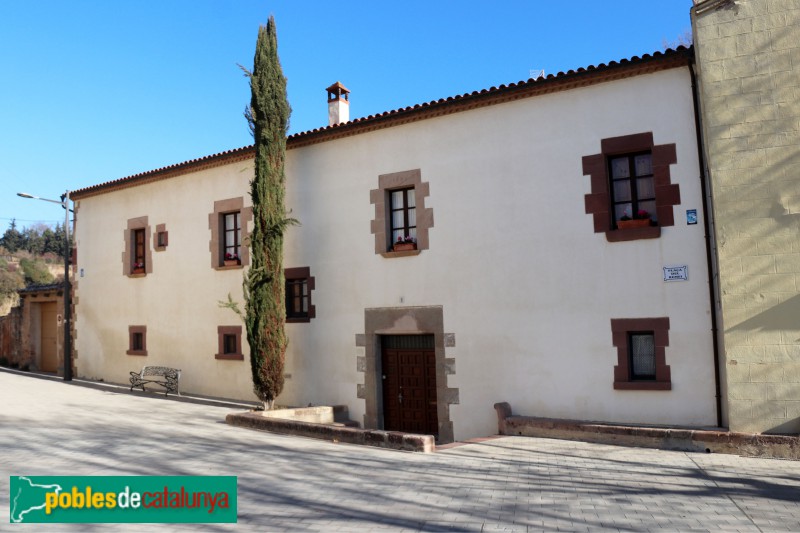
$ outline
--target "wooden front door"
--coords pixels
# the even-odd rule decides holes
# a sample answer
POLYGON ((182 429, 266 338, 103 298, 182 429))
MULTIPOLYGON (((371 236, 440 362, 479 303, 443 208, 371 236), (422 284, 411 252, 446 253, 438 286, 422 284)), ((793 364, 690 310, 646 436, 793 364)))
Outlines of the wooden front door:
POLYGON ((382 372, 384 429, 394 431, 438 435, 438 425, 436 383, 436 367, 433 335, 404 335, 402 336, 381 336, 382 348, 382 372))
POLYGON ((56 372, 58 368, 57 339, 57 303, 40 303, 41 335, 41 370, 48 372, 56 372))

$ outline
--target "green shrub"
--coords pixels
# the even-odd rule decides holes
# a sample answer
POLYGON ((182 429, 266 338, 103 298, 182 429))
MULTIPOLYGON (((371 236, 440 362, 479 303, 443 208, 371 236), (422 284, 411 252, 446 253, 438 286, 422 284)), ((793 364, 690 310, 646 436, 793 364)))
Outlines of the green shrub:
POLYGON ((22 275, 18 272, 13 272, 0 269, 0 300, 4 300, 12 295, 25 286, 25 281, 22 275))
POLYGON ((24 274, 25 282, 28 285, 36 285, 52 283, 55 279, 52 275, 44 262, 37 259, 30 260, 32 259, 21 259, 20 264, 24 274))

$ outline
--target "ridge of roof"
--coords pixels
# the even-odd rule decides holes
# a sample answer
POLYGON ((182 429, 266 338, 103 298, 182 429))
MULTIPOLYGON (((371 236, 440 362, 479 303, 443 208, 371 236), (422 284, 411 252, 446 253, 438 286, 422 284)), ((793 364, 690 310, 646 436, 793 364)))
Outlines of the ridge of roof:
POLYGON ((64 282, 53 282, 55 283, 36 284, 32 284, 18 290, 17 292, 20 294, 27 294, 39 292, 46 292, 56 290, 63 290, 64 286, 64 282))
MULTIPOLYGON (((584 86, 687 65, 693 56, 693 47, 680 46, 659 52, 578 68, 534 79, 523 80, 417 104, 351 120, 347 122, 304 131, 287 136, 287 149, 291 149, 434 117, 557 91, 566 90, 584 86)), ((255 152, 253 144, 217 153, 101 183, 72 191, 69 196, 75 200, 135 185, 147 183, 206 168, 210 168, 250 158, 255 152)))

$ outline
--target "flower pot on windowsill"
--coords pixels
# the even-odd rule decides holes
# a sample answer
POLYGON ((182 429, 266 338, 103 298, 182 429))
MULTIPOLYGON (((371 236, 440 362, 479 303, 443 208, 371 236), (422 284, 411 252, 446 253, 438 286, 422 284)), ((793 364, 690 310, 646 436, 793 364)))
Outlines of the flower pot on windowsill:
POLYGON ((397 252, 402 251, 411 251, 417 249, 417 244, 413 242, 398 242, 393 245, 393 251, 397 252))
POLYGON ((618 220, 617 225, 618 229, 624 229, 637 228, 648 227, 651 225, 651 221, 648 217, 643 219, 618 220))
POLYGON ((239 266, 241 263, 239 259, 225 259, 224 262, 224 266, 239 266))
POLYGON ((132 268, 131 274, 145 274, 145 268, 143 267, 136 267, 132 268))

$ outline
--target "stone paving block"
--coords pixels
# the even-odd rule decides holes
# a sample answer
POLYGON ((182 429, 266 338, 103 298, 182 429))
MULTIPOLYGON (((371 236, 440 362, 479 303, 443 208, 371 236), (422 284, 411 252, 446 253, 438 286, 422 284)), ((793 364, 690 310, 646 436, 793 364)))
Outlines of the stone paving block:
MULTIPOLYGON (((525 437, 507 437, 452 448, 432 454, 409 454, 250 431, 220 424, 230 409, 114 394, 0 372, 0 387, 6 400, 0 410, 0 523, 6 523, 9 501, 3 485, 12 473, 103 475, 153 473, 238 475, 240 523, 207 528, 214 531, 549 531, 560 528, 572 531, 675 531, 698 530, 753 531, 800 531, 800 462, 744 458, 730 455, 667 452, 525 437), (153 422, 143 429, 135 421, 145 418, 153 422)), ((66 525, 53 531, 142 531, 141 525, 66 525)), ((154 531, 205 531, 204 527, 175 525, 154 531)))

